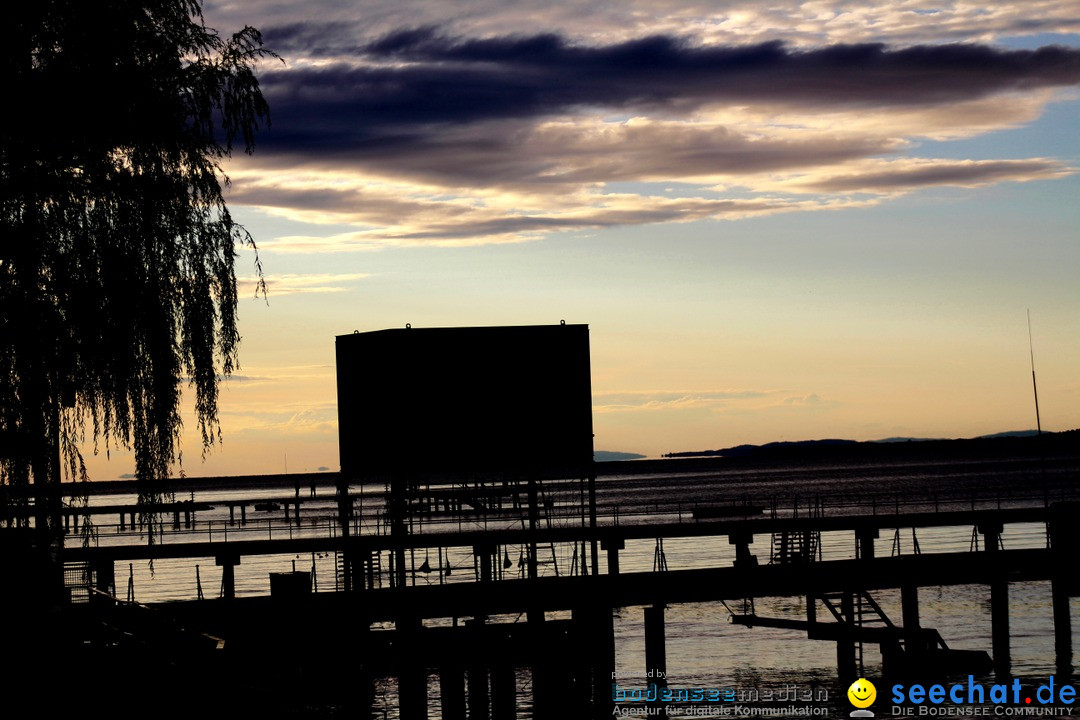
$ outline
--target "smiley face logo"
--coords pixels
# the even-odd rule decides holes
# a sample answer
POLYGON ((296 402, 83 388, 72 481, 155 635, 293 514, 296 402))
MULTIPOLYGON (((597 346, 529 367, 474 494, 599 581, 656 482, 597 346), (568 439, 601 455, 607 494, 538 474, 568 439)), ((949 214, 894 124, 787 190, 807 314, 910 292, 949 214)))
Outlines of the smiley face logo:
POLYGON ((864 678, 860 678, 850 685, 847 694, 848 698, 852 705, 857 708, 867 708, 876 700, 876 688, 872 683, 864 678))

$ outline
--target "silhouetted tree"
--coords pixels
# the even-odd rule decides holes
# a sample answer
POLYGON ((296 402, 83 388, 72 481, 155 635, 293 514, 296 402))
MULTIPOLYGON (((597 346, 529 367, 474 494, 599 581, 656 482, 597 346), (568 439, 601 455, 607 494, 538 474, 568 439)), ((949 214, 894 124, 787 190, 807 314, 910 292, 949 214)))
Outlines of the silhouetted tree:
POLYGON ((185 384, 194 389, 194 406, 205 452, 219 437, 217 406, 219 378, 235 369, 237 355, 235 258, 238 246, 255 247, 248 233, 231 218, 221 192, 227 181, 219 164, 238 146, 251 153, 256 131, 269 117, 255 72, 256 61, 269 55, 257 30, 248 27, 227 38, 204 26, 200 0, 41 0, 8 8, 3 56, 6 106, 0 128, 0 477, 10 487, 34 487, 37 525, 56 543, 61 467, 73 479, 87 476, 79 447, 89 434, 96 448, 133 448, 142 502, 155 497, 155 482, 167 477, 179 454, 181 393, 185 384))

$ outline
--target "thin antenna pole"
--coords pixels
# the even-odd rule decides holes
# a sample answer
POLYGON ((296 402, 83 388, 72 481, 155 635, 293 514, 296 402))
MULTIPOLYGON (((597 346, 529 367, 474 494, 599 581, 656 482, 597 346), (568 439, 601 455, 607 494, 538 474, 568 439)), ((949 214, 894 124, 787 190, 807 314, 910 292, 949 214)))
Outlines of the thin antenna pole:
POLYGON ((1033 351, 1032 335, 1031 326, 1030 309, 1028 309, 1027 314, 1029 337, 1029 351, 1031 359, 1031 363, 1033 387, 1035 406, 1037 425, 1037 434, 1041 436, 1041 422, 1040 418, 1038 400, 1033 351))

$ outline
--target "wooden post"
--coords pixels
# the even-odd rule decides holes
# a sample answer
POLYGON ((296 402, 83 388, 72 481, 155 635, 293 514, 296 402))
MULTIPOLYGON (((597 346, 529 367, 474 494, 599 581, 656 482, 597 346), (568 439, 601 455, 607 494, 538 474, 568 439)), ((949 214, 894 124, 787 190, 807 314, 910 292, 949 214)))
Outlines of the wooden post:
POLYGON ((474 555, 479 561, 480 570, 479 577, 479 582, 491 582, 493 578, 493 567, 492 560, 495 549, 494 545, 483 544, 485 545, 475 545, 473 548, 474 555))
POLYGON ((657 699, 650 704, 658 711, 652 714, 657 717, 666 717, 665 707, 663 702, 659 699, 661 693, 667 686, 666 645, 665 631, 664 604, 644 607, 645 652, 646 677, 647 685, 655 685, 657 699))
POLYGON ((528 481, 528 515, 530 539, 528 545, 528 552, 527 565, 529 578, 534 579, 538 577, 537 546, 534 538, 539 526, 539 514, 538 481, 535 475, 530 475, 528 481))
POLYGON ((1074 568, 1077 556, 1080 552, 1080 537, 1077 533, 1077 522, 1080 518, 1080 502, 1057 502, 1050 506, 1049 531, 1054 571, 1051 584, 1055 639, 1055 660, 1056 672, 1059 678, 1071 678, 1073 671, 1072 628, 1070 606, 1070 596, 1076 593, 1078 585, 1074 568))
POLYGON ((1056 672, 1059 678, 1071 677, 1073 672, 1072 657, 1072 642, 1070 600, 1068 589, 1068 581, 1062 577, 1055 577, 1051 582, 1055 640, 1055 660, 1056 672))
POLYGON ((903 584, 901 588, 902 620, 905 649, 909 658, 917 656, 927 649, 922 644, 918 590, 918 586, 913 583, 908 582, 903 584))
POLYGON ((844 590, 841 604, 844 621, 843 625, 840 629, 840 635, 836 643, 838 676, 842 687, 846 686, 858 678, 858 669, 856 665, 855 653, 854 628, 855 624, 854 593, 850 590, 844 590))
POLYGON ((740 531, 728 535, 728 544, 735 545, 736 551, 736 557, 733 563, 734 567, 752 567, 757 566, 758 562, 756 556, 750 554, 749 545, 753 543, 753 532, 740 531))
POLYGON ((1007 680, 1011 674, 1008 584, 1006 578, 995 578, 991 583, 991 608, 992 646, 995 675, 1000 680, 1007 680))
MULTIPOLYGON (((620 570, 619 565, 619 551, 625 549, 625 540, 621 538, 608 538, 601 541, 601 548, 607 551, 608 563, 608 575, 618 575, 620 570)), ((582 557, 582 564, 586 563, 586 559, 582 557)))
POLYGON ((875 557, 875 545, 874 540, 879 537, 879 528, 861 528, 856 530, 856 555, 858 559, 865 560, 873 560, 875 557))
POLYGON ((96 580, 95 586, 99 593, 92 596, 92 601, 97 604, 106 605, 110 605, 114 604, 112 599, 106 595, 115 595, 115 575, 114 562, 109 559, 100 559, 94 563, 95 578, 96 580))
POLYGON ((402 720, 424 720, 428 717, 427 698, 427 680, 426 667, 422 660, 421 645, 419 635, 422 628, 422 621, 418 616, 398 617, 395 624, 399 645, 396 661, 399 679, 399 712, 402 720))
POLYGON ((592 679, 592 717, 611 717, 613 704, 612 686, 615 669, 615 646, 613 609, 604 605, 583 608, 576 613, 575 624, 581 633, 585 651, 589 653, 592 679))
POLYGON ((494 720, 516 720, 516 680, 515 669, 512 663, 506 662, 495 662, 491 669, 491 684, 492 712, 494 720))
POLYGON ((222 567, 222 598, 227 600, 235 598, 235 566, 240 564, 240 556, 236 554, 221 554, 215 557, 215 564, 222 567))
MULTIPOLYGON (((1001 572, 995 571, 990 581, 991 610, 992 652, 996 679, 1000 681, 1008 679, 1011 675, 1008 580, 1001 572)), ((998 553, 1000 546, 1000 539, 1003 528, 1002 523, 992 521, 978 525, 978 531, 984 535, 984 553, 998 553)))
MULTIPOLYGON (((470 720, 487 720, 489 713, 488 669, 484 661, 484 653, 473 653, 467 672, 468 697, 467 702, 470 720)), ((470 635, 471 644, 474 648, 482 636, 485 619, 482 615, 466 621, 466 627, 473 631, 470 635)))
POLYGON ((443 720, 465 720, 466 716, 465 675, 463 668, 457 664, 444 664, 440 669, 440 684, 441 706, 443 720))
POLYGON ((596 479, 595 472, 591 471, 588 480, 588 495, 589 517, 589 525, 592 535, 591 539, 592 569, 594 577, 599 575, 599 559, 598 546, 596 534, 598 525, 596 511, 596 479))

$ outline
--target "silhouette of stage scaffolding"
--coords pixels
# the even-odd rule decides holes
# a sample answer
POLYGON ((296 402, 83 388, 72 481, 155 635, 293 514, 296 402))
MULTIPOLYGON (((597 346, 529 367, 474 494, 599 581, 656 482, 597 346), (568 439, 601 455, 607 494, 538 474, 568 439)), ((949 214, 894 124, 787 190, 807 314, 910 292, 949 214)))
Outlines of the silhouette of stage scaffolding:
MULTIPOLYGON (((350 485, 385 483, 387 500, 382 519, 395 545, 390 556, 392 584, 404 586, 416 560, 407 566, 405 537, 418 532, 438 532, 439 518, 463 518, 484 526, 519 527, 532 533, 546 528, 576 526, 593 530, 580 549, 579 574, 599 573, 591 401, 591 378, 588 325, 553 325, 452 328, 401 328, 337 336, 336 343, 341 471, 338 490, 341 531, 347 538, 354 506, 349 498, 350 485)), ((484 544, 473 547, 479 576, 488 578, 517 561, 522 574, 535 579, 544 563, 557 563, 555 549, 532 538, 511 558, 507 548, 484 544)), ((361 589, 378 559, 346 552, 341 572, 345 589, 361 589)), ((430 572, 430 558, 425 557, 422 569, 430 572)))

